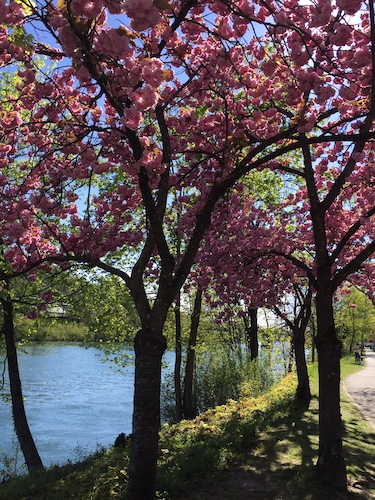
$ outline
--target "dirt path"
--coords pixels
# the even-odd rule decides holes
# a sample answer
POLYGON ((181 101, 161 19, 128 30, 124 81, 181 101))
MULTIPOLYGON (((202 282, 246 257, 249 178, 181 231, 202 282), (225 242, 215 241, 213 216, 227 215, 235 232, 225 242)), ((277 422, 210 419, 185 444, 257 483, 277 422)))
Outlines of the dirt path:
POLYGON ((365 352, 365 363, 363 369, 347 377, 344 381, 343 385, 345 390, 375 430, 375 352, 367 349, 365 352))

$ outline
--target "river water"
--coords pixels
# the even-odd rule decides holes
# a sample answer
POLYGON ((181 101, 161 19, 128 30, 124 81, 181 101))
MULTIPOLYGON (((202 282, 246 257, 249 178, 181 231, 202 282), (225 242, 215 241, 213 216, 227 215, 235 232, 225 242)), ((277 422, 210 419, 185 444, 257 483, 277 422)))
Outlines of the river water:
MULTIPOLYGON (((64 463, 69 460, 76 461, 94 451, 100 446, 110 446, 120 432, 130 433, 133 405, 134 375, 134 366, 130 363, 119 372, 110 361, 103 361, 103 353, 95 347, 86 348, 76 344, 49 343, 47 344, 28 344, 25 348, 25 352, 19 352, 19 365, 26 412, 30 428, 43 462, 45 466, 64 463)), ((15 438, 10 404, 0 398, 0 474, 3 467, 4 454, 11 458, 16 456, 17 442, 15 438)), ((170 367, 172 364, 172 353, 167 353, 164 358, 170 367)), ((2 393, 9 393, 9 387, 6 383, 2 393)), ((131 348, 124 348, 127 354, 132 354, 131 348)), ((1 361, 5 358, 0 356, 1 361)))

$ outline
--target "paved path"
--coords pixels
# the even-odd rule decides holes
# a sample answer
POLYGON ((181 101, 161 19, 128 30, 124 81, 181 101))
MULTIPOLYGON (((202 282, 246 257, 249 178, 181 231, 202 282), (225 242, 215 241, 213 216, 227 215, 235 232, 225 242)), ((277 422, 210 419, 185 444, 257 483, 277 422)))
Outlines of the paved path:
POLYGON ((345 378, 344 383, 344 388, 349 395, 358 406, 365 417, 372 425, 375 431, 375 352, 368 349, 365 352, 365 361, 363 369, 345 378))

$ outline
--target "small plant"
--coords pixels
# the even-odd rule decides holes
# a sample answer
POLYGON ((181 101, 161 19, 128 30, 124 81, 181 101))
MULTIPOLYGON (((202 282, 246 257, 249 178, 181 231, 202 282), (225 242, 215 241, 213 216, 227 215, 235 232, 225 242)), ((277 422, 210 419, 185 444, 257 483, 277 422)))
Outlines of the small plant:
POLYGON ((0 447, 0 482, 5 482, 9 480, 13 477, 21 475, 26 473, 27 470, 18 441, 15 436, 12 441, 12 454, 6 454, 0 447))

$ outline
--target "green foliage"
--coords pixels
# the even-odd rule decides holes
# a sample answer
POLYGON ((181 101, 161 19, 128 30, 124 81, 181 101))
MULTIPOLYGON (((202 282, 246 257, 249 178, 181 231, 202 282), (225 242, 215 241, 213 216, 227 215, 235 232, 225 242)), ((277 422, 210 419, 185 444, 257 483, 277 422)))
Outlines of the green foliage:
POLYGON ((73 498, 79 500, 105 500, 109 498, 118 499, 122 498, 127 478, 128 454, 123 449, 113 448, 113 449, 99 451, 82 462, 77 464, 68 464, 64 466, 56 466, 44 471, 39 471, 27 476, 16 478, 0 486, 0 498, 4 500, 19 500, 27 498, 38 498, 38 500, 64 500, 68 498, 73 498))
POLYGON ((255 398, 244 398, 239 401, 230 400, 225 404, 209 410, 195 419, 170 426, 166 424, 160 435, 160 449, 158 489, 164 492, 168 492, 171 498, 176 498, 187 486, 216 471, 225 469, 235 454, 239 453, 247 446, 259 429, 276 418, 288 411, 293 400, 296 387, 296 379, 294 375, 285 378, 275 387, 262 396, 255 398))
MULTIPOLYGON (((285 379, 265 395, 258 398, 245 398, 239 402, 229 401, 224 405, 209 411, 192 421, 184 421, 173 426, 165 425, 160 434, 159 469, 159 494, 159 498, 177 498, 188 482, 194 481, 199 477, 210 475, 216 470, 224 469, 236 453, 244 448, 261 427, 287 411, 293 399, 296 386, 296 378, 292 376, 285 379)), ((56 467, 30 475, 12 479, 7 483, 0 485, 0 498, 6 500, 16 500, 31 497, 41 500, 60 500, 73 497, 78 500, 106 500, 110 498, 124 498, 126 487, 129 449, 119 447, 99 452, 80 463, 56 467)))
POLYGON ((133 303, 127 288, 122 280, 113 275, 109 276, 100 275, 91 277, 90 281, 86 279, 86 282, 77 295, 75 302, 69 306, 72 310, 88 328, 90 333, 94 340, 109 340, 115 342, 127 342, 132 340, 139 327, 139 323, 133 303))
MULTIPOLYGON (((194 376, 194 398, 196 402, 198 413, 202 413, 211 408, 224 404, 229 399, 238 399, 242 397, 255 397, 262 394, 274 384, 276 380, 271 366, 272 362, 270 356, 262 356, 252 362, 242 346, 236 347, 223 344, 212 345, 202 344, 197 350, 197 363, 194 376)), ((164 421, 173 422, 175 417, 174 374, 172 373, 165 377, 162 384, 162 417, 164 421)))
POLYGON ((35 320, 30 320, 23 316, 18 316, 16 323, 16 339, 21 342, 31 341, 44 342, 50 341, 71 342, 76 342, 95 341, 94 337, 89 332, 88 328, 84 324, 74 321, 69 321, 62 319, 58 320, 54 320, 50 318, 39 318, 35 320))
POLYGON ((0 481, 6 481, 15 476, 26 473, 27 470, 24 462, 24 458, 18 441, 14 436, 12 443, 12 454, 6 454, 0 447, 0 481))
POLYGON ((272 372, 269 359, 263 358, 252 361, 245 354, 241 354, 241 348, 237 349, 234 352, 227 348, 222 347, 211 351, 209 351, 203 355, 198 363, 195 378, 195 389, 198 411, 202 412, 219 405, 223 404, 229 399, 237 399, 245 392, 247 396, 257 396, 261 394, 274 383, 272 372))
POLYGON ((374 336, 375 311, 375 307, 369 298, 362 292, 356 288, 352 287, 342 294, 338 295, 338 300, 335 307, 335 321, 338 334, 343 344, 344 353, 351 353, 353 345, 356 343, 360 344, 370 342, 374 336))
POLYGON ((13 301, 15 316, 15 322, 18 341, 82 341, 114 343, 122 343, 131 341, 140 325, 129 293, 124 283, 116 276, 85 274, 81 272, 62 273, 60 272, 48 274, 39 271, 34 273, 32 280, 22 277, 12 280, 11 296, 13 301), (26 314, 30 311, 38 311, 38 318, 34 320, 27 319, 26 314), (52 296, 52 301, 44 303, 41 297, 45 294, 52 296))
POLYGON ((264 170, 260 171, 253 170, 242 180, 247 189, 246 196, 249 196, 249 192, 253 196, 255 195, 257 201, 263 208, 270 205, 275 205, 280 202, 282 194, 283 183, 283 179, 277 172, 264 170))
POLYGON ((21 47, 27 50, 27 51, 31 51, 32 47, 33 40, 33 36, 27 33, 24 27, 17 25, 19 26, 14 26, 11 34, 9 37, 12 43, 18 47, 21 47))

